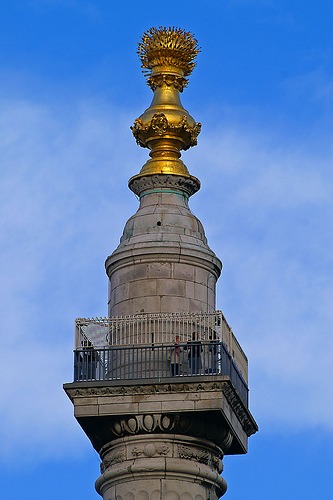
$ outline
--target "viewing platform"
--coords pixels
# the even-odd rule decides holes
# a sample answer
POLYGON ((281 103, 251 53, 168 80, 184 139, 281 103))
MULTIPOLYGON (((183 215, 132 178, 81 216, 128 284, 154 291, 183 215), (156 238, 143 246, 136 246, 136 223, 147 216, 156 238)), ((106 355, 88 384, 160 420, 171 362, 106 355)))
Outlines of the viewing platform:
POLYGON ((80 318, 76 320, 74 359, 74 382, 107 381, 116 383, 140 380, 153 383, 186 381, 193 377, 211 380, 215 377, 228 379, 244 405, 248 407, 248 386, 247 359, 221 311, 217 311, 210 313, 180 313, 164 314, 160 313, 106 318, 86 319, 80 318))

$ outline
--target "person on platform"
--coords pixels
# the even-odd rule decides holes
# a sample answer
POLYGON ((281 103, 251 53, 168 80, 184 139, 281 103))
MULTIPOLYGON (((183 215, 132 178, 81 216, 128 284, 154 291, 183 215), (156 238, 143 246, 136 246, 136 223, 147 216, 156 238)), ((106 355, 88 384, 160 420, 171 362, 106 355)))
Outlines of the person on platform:
POLYGON ((187 343, 188 363, 190 370, 190 374, 192 375, 196 374, 200 374, 202 366, 201 354, 202 352, 202 344, 197 338, 196 332, 193 332, 191 340, 187 343))
POLYGON ((170 362, 171 366, 171 375, 174 376, 178 376, 179 374, 179 369, 180 363, 179 356, 180 352, 179 341, 180 340, 178 334, 175 339, 175 342, 173 348, 172 346, 170 362))

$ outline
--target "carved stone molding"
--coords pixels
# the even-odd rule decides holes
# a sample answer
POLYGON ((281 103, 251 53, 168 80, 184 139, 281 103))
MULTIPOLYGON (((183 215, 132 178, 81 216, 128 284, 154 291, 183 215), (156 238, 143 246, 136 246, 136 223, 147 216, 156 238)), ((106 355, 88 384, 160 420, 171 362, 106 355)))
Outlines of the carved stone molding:
POLYGON ((111 429, 115 436, 120 437, 130 435, 135 435, 145 433, 165 432, 169 432, 175 428, 176 416, 171 416, 159 414, 144 414, 128 417, 115 418, 111 429))
POLYGON ((178 445, 178 457, 189 460, 194 460, 195 462, 204 464, 209 466, 217 470, 219 474, 223 471, 222 458, 222 453, 219 457, 213 454, 208 451, 187 446, 182 445, 178 445))
POLYGON ((114 451, 109 454, 107 459, 105 459, 101 462, 100 467, 101 473, 104 473, 107 469, 113 465, 118 463, 122 463, 126 458, 125 447, 121 447, 121 448, 114 451))
MULTIPOLYGON (((78 396, 84 397, 89 396, 120 395, 133 395, 177 393, 180 392, 206 392, 218 390, 223 390, 226 386, 230 386, 231 390, 233 390, 229 380, 218 380, 206 381, 195 381, 172 383, 144 383, 138 382, 135 384, 122 385, 124 383, 116 385, 115 383, 109 384, 105 382, 93 385, 87 381, 87 383, 81 382, 75 383, 76 387, 66 387, 67 392, 71 398, 78 396)), ((75 384, 67 384, 71 386, 75 384)))
POLYGON ((190 382, 167 384, 157 384, 117 386, 116 385, 87 387, 66 389, 69 396, 72 400, 76 397, 103 396, 110 396, 146 394, 168 394, 183 392, 212 392, 217 390, 223 392, 227 400, 242 426, 247 435, 250 436, 256 432, 258 428, 252 416, 248 410, 244 405, 234 389, 230 381, 226 380, 215 381, 205 382, 190 382))
POLYGON ((92 442, 97 452, 107 443, 121 437, 162 433, 169 434, 176 434, 203 438, 215 443, 227 454, 242 453, 246 450, 246 438, 257 431, 257 426, 251 414, 241 401, 229 380, 216 380, 214 381, 197 381, 173 383, 141 384, 124 386, 111 384, 95 385, 77 383, 75 389, 72 384, 65 390, 76 406, 80 409, 82 400, 88 412, 77 418, 80 424, 92 442), (143 401, 148 396, 155 395, 154 401, 162 401, 167 405, 168 395, 181 396, 182 400, 192 400, 195 394, 195 400, 200 400, 200 392, 205 394, 202 401, 210 401, 209 392, 213 392, 212 397, 218 403, 214 408, 202 406, 199 412, 191 409, 178 411, 178 407, 161 413, 155 412, 149 413, 141 412, 137 414, 131 410, 128 414, 118 414, 106 413, 93 416, 89 412, 89 401, 91 397, 91 409, 96 403, 96 398, 100 398, 101 406, 105 395, 109 405, 112 401, 112 397, 116 397, 114 404, 120 404, 119 396, 134 398, 127 401, 133 401, 139 396, 138 400, 143 401), (228 414, 223 412, 223 398, 219 404, 219 393, 223 393, 224 399, 239 422, 231 425, 228 414))
POLYGON ((234 390, 230 385, 224 385, 223 392, 230 405, 235 413, 248 437, 255 433, 258 429, 257 425, 251 415, 251 419, 248 411, 234 390))
POLYGON ((155 174, 153 175, 148 175, 131 179, 129 183, 129 187, 133 192, 139 196, 146 191, 152 190, 167 189, 179 190, 185 192, 189 197, 200 189, 200 181, 196 178, 192 176, 188 177, 177 175, 171 175, 165 174, 161 175, 155 174))
POLYGON ((170 450, 170 446, 165 445, 156 445, 152 443, 150 444, 146 444, 145 446, 141 447, 135 446, 132 451, 132 454, 134 457, 145 456, 150 458, 154 456, 166 456, 170 450))
POLYGON ((146 486, 149 499, 153 491, 160 493, 155 498, 166 498, 175 499, 167 494, 177 490, 181 498, 186 499, 190 498, 184 492, 195 494, 193 498, 197 499, 201 492, 204 498, 216 499, 226 491, 226 483, 220 475, 223 469, 222 464, 223 452, 218 446, 206 440, 175 434, 169 435, 158 434, 147 436, 131 436, 119 438, 105 445, 100 451, 101 460, 101 475, 95 484, 101 495, 106 490, 110 491, 114 488, 113 495, 104 497, 108 499, 118 500, 121 491, 132 492, 135 499, 139 498, 138 492, 146 486))
POLYGON ((196 440, 194 445, 189 439, 186 441, 179 436, 173 438, 163 435, 157 435, 155 441, 151 442, 141 436, 144 440, 137 439, 133 436, 134 440, 134 444, 131 442, 132 438, 127 438, 129 441, 122 441, 119 446, 118 440, 108 444, 100 451, 102 462, 100 467, 102 473, 108 468, 116 464, 129 460, 140 458, 146 459, 164 457, 190 460, 207 466, 214 470, 220 475, 223 470, 223 463, 222 465, 223 454, 222 450, 215 446, 208 445, 204 446, 198 446, 196 440), (175 439, 176 443, 171 442, 175 439))
MULTIPOLYGON (((138 437, 161 434, 162 435, 174 435, 204 439, 208 442, 215 443, 226 454, 233 442, 233 437, 228 427, 220 418, 217 412, 210 414, 209 418, 193 412, 188 413, 160 414, 147 414, 115 416, 108 416, 98 417, 98 432, 92 431, 95 427, 94 421, 95 417, 92 419, 80 420, 81 425, 89 436, 95 449, 99 452, 107 443, 111 443, 118 439, 125 439, 131 436, 138 437)), ((151 453, 151 449, 137 448, 133 450, 133 455, 143 455, 151 453)), ((165 448, 159 448, 153 451, 162 456, 169 451, 165 448)))

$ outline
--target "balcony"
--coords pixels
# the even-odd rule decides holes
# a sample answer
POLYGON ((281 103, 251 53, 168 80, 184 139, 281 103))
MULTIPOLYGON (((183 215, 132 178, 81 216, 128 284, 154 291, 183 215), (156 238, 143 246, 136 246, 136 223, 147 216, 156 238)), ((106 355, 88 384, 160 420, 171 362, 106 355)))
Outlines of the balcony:
POLYGON ((144 380, 158 382, 172 379, 176 382, 181 380, 188 381, 190 377, 209 377, 224 376, 230 380, 236 392, 244 404, 248 406, 247 365, 247 359, 220 310, 212 313, 142 314, 133 316, 76 320, 75 348, 74 353, 74 382, 105 381, 127 381, 144 380))

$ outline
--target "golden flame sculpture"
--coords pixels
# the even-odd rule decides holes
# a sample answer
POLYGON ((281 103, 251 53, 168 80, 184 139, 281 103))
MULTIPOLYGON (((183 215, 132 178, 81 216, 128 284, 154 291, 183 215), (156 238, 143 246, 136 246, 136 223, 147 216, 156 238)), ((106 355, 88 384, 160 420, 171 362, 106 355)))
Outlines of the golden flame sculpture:
MULTIPOLYGON (((175 67, 180 68, 185 76, 188 76, 193 70, 195 66, 195 59, 199 51, 198 43, 191 33, 178 28, 152 28, 144 33, 142 37, 142 41, 139 45, 138 54, 142 63, 142 68, 152 70, 157 66, 168 67, 175 67)), ((145 74, 149 71, 143 70, 145 74)))
POLYGON ((138 54, 141 60, 143 71, 147 79, 147 83, 153 91, 154 95, 151 105, 140 117, 136 119, 131 129, 138 145, 150 149, 150 158, 141 169, 140 173, 130 179, 129 186, 135 193, 139 190, 135 187, 139 178, 148 176, 162 174, 181 176, 192 180, 196 187, 192 188, 192 192, 198 191, 200 185, 199 181, 190 175, 187 168, 180 158, 180 150, 185 150, 197 144, 197 137, 200 132, 201 124, 196 122, 183 107, 180 101, 180 94, 188 82, 186 77, 192 72, 195 66, 195 59, 199 51, 198 43, 191 33, 175 27, 169 28, 162 27, 150 29, 143 34, 138 50, 138 54))

